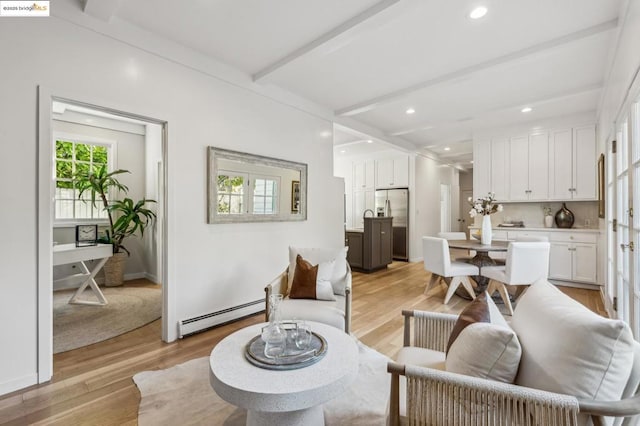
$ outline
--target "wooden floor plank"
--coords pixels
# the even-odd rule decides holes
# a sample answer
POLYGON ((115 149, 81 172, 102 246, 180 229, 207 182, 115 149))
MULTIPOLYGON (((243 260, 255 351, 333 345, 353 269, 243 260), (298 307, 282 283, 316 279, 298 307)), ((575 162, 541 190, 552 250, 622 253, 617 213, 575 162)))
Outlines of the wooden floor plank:
MULTIPOLYGON (((200 357, 207 356, 219 341, 234 331, 263 321, 263 314, 259 314, 168 344, 160 341, 161 327, 160 320, 115 338, 54 356, 54 375, 51 382, 31 387, 0 398, 0 424, 15 425, 35 424, 40 425, 136 425, 140 395, 132 379, 137 372, 164 369, 200 357)), ((455 295, 447 306, 442 303, 446 289, 445 285, 436 286, 425 296, 424 289, 430 277, 420 263, 394 262, 388 269, 369 274, 353 273, 353 307, 352 332, 365 344, 393 358, 402 345, 402 309, 417 309, 451 313, 459 313, 469 302, 455 295)), ((562 287, 562 291, 599 314, 605 313, 599 291, 562 287)), ((143 281, 132 285, 146 285, 143 281)))

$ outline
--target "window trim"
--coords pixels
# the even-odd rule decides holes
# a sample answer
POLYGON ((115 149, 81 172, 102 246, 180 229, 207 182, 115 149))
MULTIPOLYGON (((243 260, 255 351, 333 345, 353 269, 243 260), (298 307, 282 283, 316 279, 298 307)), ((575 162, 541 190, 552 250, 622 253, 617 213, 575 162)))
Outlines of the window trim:
MULTIPOLYGON (((56 150, 55 148, 57 140, 64 140, 78 143, 105 146, 109 153, 107 163, 109 171, 117 170, 117 141, 112 139, 108 139, 74 133, 59 131, 54 131, 52 135, 51 146, 52 146, 51 161, 51 177, 52 181, 51 190, 51 199, 53 204, 55 204, 56 178, 56 150)), ((102 225, 109 225, 108 219, 75 218, 71 219, 58 219, 55 215, 55 208, 52 208, 52 222, 53 228, 69 228, 74 227, 79 224, 86 224, 88 223, 102 225)), ((108 196, 113 197, 112 192, 108 196)))

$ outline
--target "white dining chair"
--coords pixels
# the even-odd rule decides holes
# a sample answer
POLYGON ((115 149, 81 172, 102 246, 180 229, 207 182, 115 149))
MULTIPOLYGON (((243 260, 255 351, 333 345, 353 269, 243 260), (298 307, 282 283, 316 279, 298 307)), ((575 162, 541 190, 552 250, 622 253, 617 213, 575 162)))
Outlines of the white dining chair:
POLYGON ((506 262, 505 266, 482 267, 481 275, 490 279, 487 290, 490 296, 497 290, 504 302, 509 314, 513 315, 513 310, 506 285, 528 286, 540 279, 544 279, 548 278, 550 245, 548 242, 511 242, 508 247, 506 262))
MULTIPOLYGON (((469 250, 455 249, 451 249, 450 252, 453 260, 460 261, 467 261, 471 259, 476 253, 469 250)), ((468 240, 466 232, 439 232, 437 237, 449 240, 468 240)))
POLYGON ((479 268, 468 263, 456 261, 451 261, 450 256, 448 243, 446 239, 433 237, 423 237, 423 250, 424 268, 431 273, 431 278, 425 289, 425 295, 436 284, 443 278, 451 278, 445 298, 443 303, 447 304, 458 287, 462 285, 473 299, 475 299, 475 292, 468 276, 479 275, 479 268))

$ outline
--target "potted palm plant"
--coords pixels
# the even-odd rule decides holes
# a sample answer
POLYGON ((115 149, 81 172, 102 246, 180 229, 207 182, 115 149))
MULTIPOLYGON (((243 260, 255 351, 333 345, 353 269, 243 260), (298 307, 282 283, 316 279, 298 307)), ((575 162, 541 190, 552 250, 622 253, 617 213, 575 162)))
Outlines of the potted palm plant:
POLYGON ((140 236, 144 236, 144 231, 156 218, 156 213, 146 207, 146 203, 155 203, 155 200, 144 198, 136 202, 129 198, 110 200, 109 195, 112 190, 125 194, 129 191, 127 186, 118 181, 117 176, 131 172, 120 169, 111 172, 107 171, 106 165, 84 174, 76 174, 74 178, 79 199, 82 199, 82 195, 89 192, 91 204, 96 207, 99 202, 108 215, 109 224, 103 235, 99 237, 98 242, 113 245, 113 255, 107 262, 103 268, 105 273, 105 286, 112 286, 123 285, 124 263, 131 252, 122 244, 126 238, 139 232, 140 236))

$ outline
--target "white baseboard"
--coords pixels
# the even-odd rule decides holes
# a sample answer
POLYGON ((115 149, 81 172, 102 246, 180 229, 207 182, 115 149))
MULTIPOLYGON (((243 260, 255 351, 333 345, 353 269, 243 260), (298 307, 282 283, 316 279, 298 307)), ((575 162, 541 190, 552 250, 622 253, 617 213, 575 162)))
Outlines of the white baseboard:
POLYGON ((417 257, 415 258, 409 258, 408 262, 413 263, 422 262, 423 261, 423 257, 417 257))
POLYGON ((595 284, 580 283, 576 282, 568 281, 564 281, 552 279, 547 280, 556 285, 568 287, 579 288, 598 291, 602 288, 602 286, 595 284))
POLYGON ((150 281, 151 281, 156 284, 161 284, 160 280, 153 274, 145 272, 144 274, 144 278, 145 278, 150 281))
POLYGON ((146 278, 146 273, 144 272, 136 272, 138 273, 134 273, 124 274, 124 281, 128 281, 130 280, 146 278))
POLYGON ((9 393, 32 385, 37 384, 38 378, 37 373, 33 373, 25 376, 0 383, 0 395, 8 394, 9 393))

